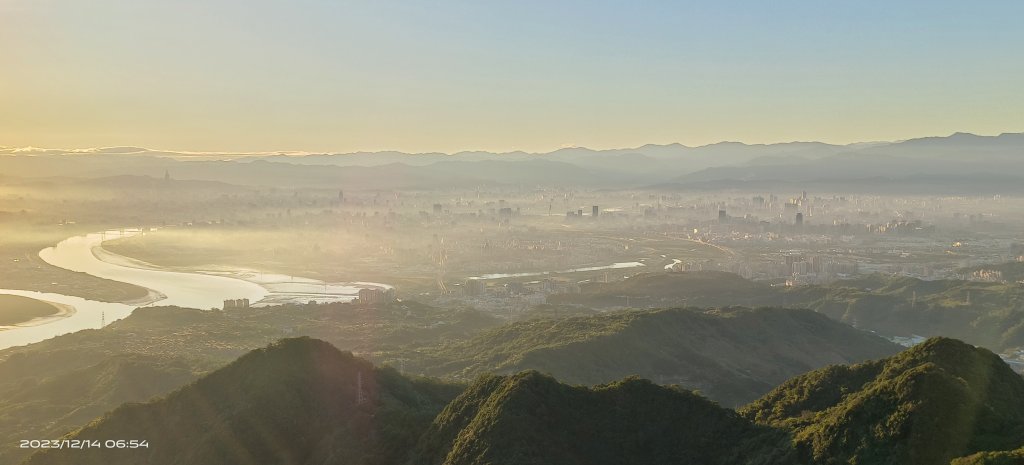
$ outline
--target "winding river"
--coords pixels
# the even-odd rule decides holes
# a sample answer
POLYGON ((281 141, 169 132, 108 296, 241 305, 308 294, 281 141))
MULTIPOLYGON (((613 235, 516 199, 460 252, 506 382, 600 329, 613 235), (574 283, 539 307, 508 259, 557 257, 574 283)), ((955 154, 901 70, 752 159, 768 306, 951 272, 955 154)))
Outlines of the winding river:
POLYGON ((205 309, 221 307, 224 299, 236 299, 247 298, 257 306, 265 305, 314 301, 320 303, 353 300, 362 287, 390 287, 380 283, 326 283, 312 279, 265 273, 241 269, 227 269, 204 271, 173 271, 112 253, 100 247, 104 241, 146 233, 137 229, 102 232, 72 237, 39 252, 40 258, 51 265, 108 279, 136 285, 149 290, 149 297, 138 301, 115 303, 94 301, 72 296, 23 290, 0 289, 0 294, 18 295, 63 305, 75 309, 70 315, 62 318, 43 318, 0 330, 0 349, 37 342, 60 335, 84 329, 94 328, 128 316, 135 307, 155 304, 205 309))
MULTIPOLYGON (((328 283, 307 278, 264 273, 258 271, 234 268, 172 270, 112 253, 102 247, 104 241, 148 233, 143 230, 116 230, 71 237, 39 252, 39 257, 53 266, 142 287, 149 291, 149 296, 135 301, 114 303, 89 300, 78 297, 33 291, 0 289, 0 294, 13 294, 58 304, 67 310, 62 317, 47 317, 8 327, 0 327, 0 349, 33 343, 57 336, 85 329, 96 328, 127 316, 137 307, 150 305, 175 306, 204 309, 221 308, 225 299, 248 299, 255 306, 313 302, 322 303, 354 300, 362 287, 389 288, 386 284, 364 282, 328 283)), ((620 269, 646 266, 638 261, 566 270, 558 273, 620 269)), ((548 275, 552 272, 493 274, 479 276, 474 279, 489 279, 548 275)))

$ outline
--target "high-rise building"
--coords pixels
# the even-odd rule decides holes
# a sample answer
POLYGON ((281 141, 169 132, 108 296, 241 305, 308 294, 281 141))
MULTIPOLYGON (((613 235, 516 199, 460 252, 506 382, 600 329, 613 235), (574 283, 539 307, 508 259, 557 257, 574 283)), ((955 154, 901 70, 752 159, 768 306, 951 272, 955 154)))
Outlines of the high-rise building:
POLYGON ((378 288, 364 288, 359 290, 357 302, 363 305, 374 305, 392 302, 395 298, 395 292, 394 288, 388 288, 384 289, 378 288))
POLYGON ((486 284, 483 280, 477 279, 469 279, 465 281, 464 290, 464 294, 467 296, 479 296, 484 294, 486 288, 486 284))
POLYGON ((802 212, 797 212, 795 218, 795 224, 798 226, 802 226, 804 221, 804 216, 802 212))
POLYGON ((506 225, 510 223, 512 216, 513 210, 509 207, 504 207, 499 209, 499 222, 506 225))
POLYGON ((722 223, 726 222, 728 218, 727 213, 725 209, 719 209, 718 214, 718 220, 721 224, 722 223))
POLYGON ((241 299, 227 299, 223 301, 223 310, 245 309, 250 307, 250 302, 248 298, 241 299))
POLYGON ((595 205, 593 206, 592 207, 592 217, 596 218, 597 217, 599 216, 599 206, 595 205))

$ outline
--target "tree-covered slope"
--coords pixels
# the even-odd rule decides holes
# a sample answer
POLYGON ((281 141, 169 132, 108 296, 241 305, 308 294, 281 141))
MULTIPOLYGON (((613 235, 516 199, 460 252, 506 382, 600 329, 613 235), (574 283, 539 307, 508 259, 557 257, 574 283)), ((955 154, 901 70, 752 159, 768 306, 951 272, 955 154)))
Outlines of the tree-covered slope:
POLYGON ((102 329, 83 330, 32 344, 0 350, 0 464, 19 463, 31 451, 17 447, 19 439, 60 437, 126 402, 143 402, 155 396, 163 396, 232 361, 246 353, 284 337, 309 336, 328 341, 345 350, 377 354, 436 343, 439 338, 461 338, 497 324, 497 320, 480 312, 432 307, 414 302, 405 301, 371 309, 340 303, 317 305, 288 305, 224 312, 172 307, 141 307, 124 319, 113 322, 102 329))
POLYGON ((825 286, 804 286, 791 289, 785 293, 788 303, 814 309, 840 321, 891 336, 907 336, 914 334, 928 337, 937 336, 951 337, 996 350, 1024 346, 1024 287, 1017 284, 947 280, 926 281, 914 278, 871 275, 856 280, 840 281, 825 286))
POLYGON ((795 456, 785 434, 772 428, 753 425, 733 412, 688 391, 661 386, 636 378, 591 388, 561 384, 552 378, 532 371, 508 376, 484 375, 440 414, 423 438, 411 465, 542 465, 707 464, 778 464, 795 463, 795 456))
POLYGON ((256 350, 162 399, 145 404, 127 404, 67 437, 71 439, 107 441, 111 439, 148 440, 148 448, 128 449, 49 450, 29 457, 28 464, 116 465, 121 464, 302 464, 323 463, 388 464, 402 462, 433 418, 462 388, 405 378, 391 370, 374 368, 370 363, 342 352, 325 342, 304 338, 282 340, 264 349, 256 350))
POLYGON ((48 365, 45 358, 16 358, 0 363, 0 444, 0 463, 18 463, 29 451, 18 447, 20 439, 33 438, 55 438, 102 415, 113 408, 126 402, 141 402, 166 393, 193 381, 213 366, 209 362, 193 358, 125 353, 85 362, 77 365, 58 359, 48 365))
POLYGON ((991 352, 941 337, 885 359, 849 366, 833 366, 796 377, 736 413, 682 387, 666 387, 635 377, 592 387, 568 385, 532 370, 510 375, 483 375, 467 388, 403 376, 390 369, 379 369, 320 340, 287 339, 250 353, 168 396, 145 404, 126 404, 67 437, 80 440, 147 440, 149 448, 127 449, 48 450, 28 458, 27 465, 162 464, 428 465, 777 464, 827 465, 842 464, 1000 465, 1020 463, 1024 434, 1024 381, 991 352))
POLYGON ((684 305, 706 307, 738 305, 772 305, 779 293, 768 285, 751 281, 733 273, 717 271, 691 271, 675 273, 641 273, 621 281, 589 283, 583 286, 579 294, 567 294, 551 296, 548 302, 579 304, 590 307, 619 307, 628 305, 634 307, 668 307, 684 305))
POLYGON ((953 460, 950 465, 1024 465, 1024 448, 1008 451, 997 451, 981 452, 965 457, 958 458, 953 460))
POLYGON ((928 465, 947 464, 954 458, 981 451, 1011 450, 1024 444, 1024 381, 993 353, 952 339, 935 338, 890 358, 848 367, 831 367, 794 378, 757 401, 741 409, 741 414, 757 423, 788 429, 793 432, 793 441, 804 457, 820 464, 858 463, 928 465))
POLYGON ((693 389, 725 405, 741 405, 754 399, 793 376, 832 364, 845 364, 883 357, 897 353, 899 347, 871 334, 834 321, 809 310, 728 308, 712 310, 685 309, 632 311, 559 319, 528 320, 495 328, 467 341, 452 343, 428 352, 419 369, 427 374, 468 380, 484 373, 511 373, 531 369, 548 373, 565 382, 592 385, 606 383, 635 374, 662 384, 676 384, 693 389))
POLYGON ((771 306, 812 309, 844 323, 887 336, 908 336, 912 335, 952 337, 999 351, 1024 346, 1024 287, 1015 282, 1002 283, 955 280, 925 280, 876 274, 819 285, 798 286, 789 288, 773 287, 745 279, 735 274, 717 271, 695 271, 678 273, 642 273, 621 281, 589 284, 578 294, 552 296, 548 301, 559 304, 580 304, 593 308, 623 307, 629 298, 629 306, 641 308, 688 306, 712 307, 731 306, 771 306))

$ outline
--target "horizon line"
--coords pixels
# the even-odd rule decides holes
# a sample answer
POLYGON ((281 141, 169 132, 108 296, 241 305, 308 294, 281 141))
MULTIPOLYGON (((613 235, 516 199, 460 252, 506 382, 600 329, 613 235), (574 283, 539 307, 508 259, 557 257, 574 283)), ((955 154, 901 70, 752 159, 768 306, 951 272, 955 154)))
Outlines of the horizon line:
POLYGON ((58 148, 27 146, 0 146, 0 154, 9 155, 32 155, 39 152, 57 152, 53 154, 90 154, 125 155, 155 153, 162 153, 186 156, 232 156, 236 157, 283 156, 344 155, 394 153, 408 155, 435 155, 456 156, 464 154, 481 153, 496 155, 522 154, 529 155, 548 155, 564 150, 579 149, 597 152, 641 149, 645 147, 664 147, 677 146, 688 149, 696 149, 726 144, 738 144, 746 146, 766 146, 796 144, 820 144, 837 147, 845 147, 872 144, 896 144, 914 140, 950 138, 958 135, 985 138, 994 138, 1009 135, 1022 135, 1024 132, 1003 132, 998 134, 988 135, 957 131, 947 135, 918 136, 904 139, 860 141, 840 144, 811 140, 797 140, 762 143, 751 143, 733 140, 726 140, 700 145, 689 146, 678 142, 660 143, 651 143, 630 147, 593 148, 582 145, 566 145, 544 152, 532 152, 523 150, 497 151, 478 149, 467 149, 453 152, 433 151, 415 151, 409 152, 393 149, 342 151, 272 150, 264 151, 222 151, 181 150, 149 148, 135 145, 118 145, 84 148, 58 148), (133 151, 116 152, 111 149, 136 149, 133 151))

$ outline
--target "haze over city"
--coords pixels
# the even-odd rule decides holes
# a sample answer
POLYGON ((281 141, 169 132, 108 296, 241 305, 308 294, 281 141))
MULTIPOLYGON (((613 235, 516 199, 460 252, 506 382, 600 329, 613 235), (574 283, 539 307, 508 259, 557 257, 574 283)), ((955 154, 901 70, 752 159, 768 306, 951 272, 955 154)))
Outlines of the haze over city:
POLYGON ((0 0, 0 465, 844 465, 1003 465, 1024 463, 1024 89, 1022 2, 836 2, 330 1, 0 0))

